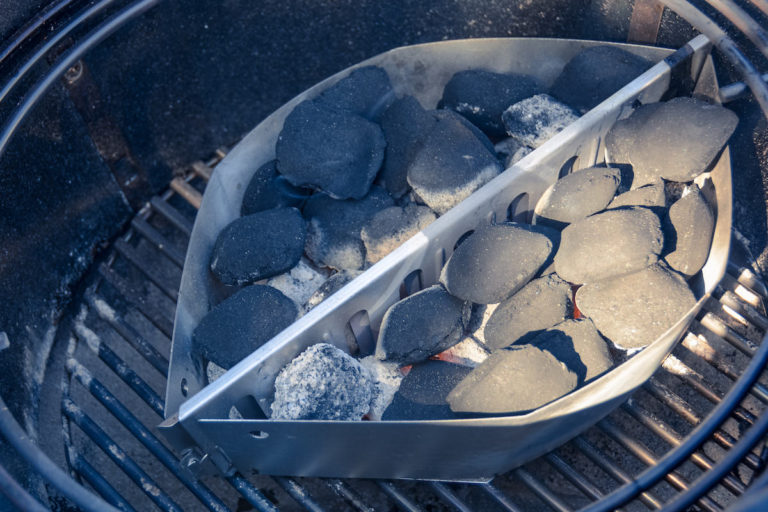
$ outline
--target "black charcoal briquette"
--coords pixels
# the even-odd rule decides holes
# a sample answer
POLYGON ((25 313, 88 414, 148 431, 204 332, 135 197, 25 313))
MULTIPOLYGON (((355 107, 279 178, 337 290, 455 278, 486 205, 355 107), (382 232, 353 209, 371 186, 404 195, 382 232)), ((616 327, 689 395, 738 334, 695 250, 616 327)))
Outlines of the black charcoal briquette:
POLYGON ((394 205, 394 201, 382 187, 373 187, 369 195, 361 200, 335 200, 323 194, 315 194, 307 200, 303 212, 308 221, 306 250, 308 257, 319 266, 325 266, 340 270, 361 270, 365 263, 365 247, 360 235, 362 227, 378 212, 394 205))
POLYGON ((442 286, 435 285, 418 292, 396 303, 389 308, 383 317, 375 354, 378 359, 397 362, 406 365, 422 361, 449 348, 460 341, 464 330, 469 321, 470 309, 469 304, 449 294, 442 286))
POLYGON ((240 285, 275 276, 289 270, 298 263, 303 253, 306 235, 306 223, 296 208, 278 208, 260 212, 234 220, 221 231, 213 248, 210 266, 212 273, 225 285, 240 285))
POLYGON ((578 375, 579 383, 585 383, 609 370, 614 363, 606 342, 600 335, 593 322, 588 319, 566 320, 550 328, 529 342, 533 345, 552 354, 578 375))
POLYGON ((693 98, 681 97, 662 103, 657 103, 641 106, 628 118, 617 122, 606 136, 606 153, 610 162, 618 164, 628 164, 632 166, 633 175, 632 188, 636 188, 656 181, 660 178, 678 182, 688 182, 708 169, 735 129, 739 119, 734 113, 726 108, 693 98))
POLYGON ((532 281, 508 299, 499 304, 491 315, 484 329, 484 342, 490 349, 497 349, 505 347, 517 342, 522 344, 527 339, 534 337, 544 330, 557 324, 569 317, 573 311, 571 286, 554 274, 550 274, 532 281))
POLYGON ((610 46, 597 46, 583 50, 568 62, 550 90, 550 94, 559 100, 583 112, 590 110, 648 69, 652 63, 623 49, 610 46))
POLYGON ((522 288, 542 267, 546 263, 552 252, 554 244, 549 237, 534 230, 535 227, 512 224, 498 224, 478 230, 461 243, 443 268, 440 280, 449 292, 459 298, 481 304, 495 304, 501 302, 522 288))
POLYGON ((583 314, 591 319, 602 334, 620 348, 635 349, 643 347, 651 343, 678 321, 695 305, 696 301, 688 286, 680 276, 659 265, 653 265, 635 273, 586 284, 576 292, 576 305, 583 314))
POLYGON ((422 141, 430 132, 438 121, 432 113, 425 110, 413 96, 406 96, 395 101, 384 113, 381 121, 381 125, 387 144, 383 166, 378 176, 378 182, 386 188, 392 196, 398 198, 407 193, 410 187, 407 181, 408 166, 416 153, 419 149, 422 141))
POLYGON ((661 216, 663 213, 667 203, 665 191, 665 186, 663 182, 657 180, 657 182, 619 194, 614 198, 608 206, 608 209, 611 209, 628 206, 641 206, 649 208, 656 213, 661 216))
POLYGON ((562 232, 560 246, 554 260, 556 273, 567 281, 577 285, 638 271, 657 262, 662 249, 663 239, 660 218, 649 209, 640 207, 631 207, 607 211, 593 215, 569 225, 562 232))
POLYGON ((503 111, 512 104, 540 92, 540 87, 534 78, 526 75, 511 73, 498 73, 481 70, 466 70, 454 74, 444 88, 443 95, 438 107, 450 109, 462 115, 489 136, 494 137, 504 137, 505 131, 501 118, 503 111))
POLYGON ((376 66, 366 66, 355 69, 347 76, 323 92, 315 101, 320 104, 333 110, 355 114, 376 122, 387 108, 396 98, 388 76, 385 70, 376 66))
POLYGON ((439 117, 435 126, 424 139, 421 146, 408 165, 407 180, 414 191, 428 206, 438 214, 442 214, 466 198, 501 172, 501 166, 495 156, 475 134, 460 121, 449 116, 444 115, 439 117))
POLYGON ((380 127, 358 115, 335 111, 311 101, 305 101, 296 106, 286 119, 277 141, 276 152, 278 171, 294 185, 315 188, 337 199, 361 199, 367 194, 383 160, 386 143, 380 127))
POLYGON ((533 224, 541 224, 560 229, 569 224, 605 209, 615 194, 621 178, 619 170, 614 168, 594 167, 573 172, 558 180, 546 190, 535 206, 533 224))
POLYGON ((300 208, 309 195, 311 191, 293 186, 284 178, 277 173, 276 160, 272 160, 257 169, 246 188, 241 206, 241 217, 262 211, 282 207, 295 207, 300 208))
POLYGON ((670 267, 689 277, 697 273, 704 265, 708 257, 714 231, 714 216, 698 186, 693 185, 685 190, 682 197, 670 207, 664 222, 664 231, 665 241, 664 258, 670 267))
POLYGON ((253 285, 244 288, 214 307, 200 322, 193 332, 192 338, 193 350, 218 366, 228 369, 286 328, 294 321, 297 315, 297 309, 293 301, 274 288, 262 285, 253 285))
POLYGON ((516 413, 529 411, 561 397, 576 388, 578 381, 577 375, 550 353, 529 344, 495 351, 478 366, 448 394, 447 400, 453 412, 476 413, 516 413))
POLYGON ((450 409, 446 400, 448 393, 471 372, 471 368, 447 362, 430 360, 414 365, 402 381, 398 390, 392 402, 385 411, 382 420, 416 420, 439 419, 451 419, 457 417, 450 409))
POLYGON ((395 206, 379 211, 364 225, 361 231, 361 237, 364 243, 366 251, 366 263, 374 264, 398 247, 404 242, 425 228, 437 218, 433 211, 427 207, 411 203, 403 207, 395 206))

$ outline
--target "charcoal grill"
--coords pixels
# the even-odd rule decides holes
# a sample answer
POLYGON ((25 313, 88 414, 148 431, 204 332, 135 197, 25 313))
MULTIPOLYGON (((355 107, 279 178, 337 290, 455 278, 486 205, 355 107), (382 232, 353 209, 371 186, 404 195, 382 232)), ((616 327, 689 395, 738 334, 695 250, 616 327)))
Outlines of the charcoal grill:
MULTIPOLYGON (((4 402, 0 408, 0 430, 19 460, 37 475, 18 484, 7 470, 0 471, 3 493, 10 502, 32 511, 42 498, 47 507, 65 509, 72 503, 85 510, 107 510, 108 503, 122 510, 198 508, 271 510, 279 508, 376 510, 396 507, 406 510, 445 509, 560 510, 600 510, 687 509, 721 510, 761 483, 765 454, 761 443, 768 426, 768 415, 764 414, 768 392, 762 374, 768 355, 768 344, 760 343, 768 326, 762 303, 768 296, 760 278, 752 272, 748 250, 735 241, 726 277, 664 367, 623 406, 583 435, 536 460, 487 484, 276 478, 232 473, 223 479, 204 477, 204 463, 190 452, 181 460, 162 442, 153 427, 161 419, 169 343, 181 263, 196 208, 211 171, 226 150, 172 180, 167 191, 155 197, 133 217, 127 230, 114 240, 83 279, 57 329, 46 340, 53 349, 42 382, 48 384, 41 394, 39 435, 32 439, 18 423, 31 420, 12 415, 4 402)), ((51 72, 41 85, 53 83, 65 70, 73 84, 89 70, 76 66, 82 51, 155 2, 124 3, 111 12, 58 58, 51 55, 51 72)), ((2 133, 0 147, 4 148, 43 91, 33 87, 18 108, 12 104, 2 133)), ((733 55, 734 45, 688 14, 690 6, 682 1, 667 3, 706 32, 727 55, 733 55)), ((68 2, 62 2, 39 20, 41 27, 67 9, 68 2)), ((765 102, 766 94, 748 73, 744 80, 755 89, 756 100, 765 102)), ((634 19, 655 12, 645 2, 637 1, 634 19)), ((129 182, 125 186, 126 198, 143 197, 129 182)), ((746 87, 735 85, 724 92, 725 100, 746 87)), ((115 174, 131 171, 117 163, 115 174)), ((3 397, 10 403, 14 397, 3 388, 3 397)), ((10 335, 11 348, 20 340, 10 335)), ((753 66, 745 58, 738 66, 753 66)), ((16 473, 14 464, 3 464, 16 473)))

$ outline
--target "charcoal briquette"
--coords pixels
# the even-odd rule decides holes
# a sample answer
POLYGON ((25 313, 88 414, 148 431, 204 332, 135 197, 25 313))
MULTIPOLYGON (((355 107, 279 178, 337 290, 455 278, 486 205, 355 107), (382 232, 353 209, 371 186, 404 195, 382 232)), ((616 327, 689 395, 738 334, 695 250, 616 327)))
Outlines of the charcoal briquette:
POLYGON ((571 173, 558 180, 546 190, 536 205, 534 212, 533 223, 561 229, 567 225, 605 209, 615 194, 620 182, 620 171, 614 168, 606 167, 594 167, 580 170, 571 173))
POLYGON ((554 260, 557 274, 570 283, 581 284, 638 271, 657 262, 663 246, 663 238, 660 219, 650 209, 639 207, 632 207, 606 211, 593 215, 569 225, 562 232, 560 246, 554 260))
POLYGON ((534 148, 538 147, 579 118, 579 114, 573 108, 558 101, 546 94, 539 94, 513 104, 506 109, 502 115, 502 119, 508 135, 516 139, 525 145, 534 148))
POLYGON ((211 272, 225 285, 242 285, 275 276, 289 270, 298 263, 303 253, 306 236, 306 223, 296 208, 278 208, 260 212, 236 219, 224 228, 219 235, 213 248, 210 265, 211 272))
POLYGON ((553 273, 530 282, 512 296, 498 305, 491 315, 484 329, 484 342, 490 349, 498 349, 517 343, 525 343, 545 330, 561 322, 572 315, 573 310, 571 286, 553 273))
POLYGON ((403 207, 395 206, 379 211, 369 221, 365 223, 361 231, 361 237, 364 243, 366 252, 366 260, 368 264, 374 264, 398 247, 404 242, 425 228, 437 218, 433 211, 427 207, 411 203, 403 207))
POLYGON ((382 416, 382 420, 410 420, 451 419, 456 417, 450 408, 446 400, 447 396, 452 389, 471 372, 471 368, 447 362, 430 360, 414 365, 402 381, 399 388, 391 403, 382 416))
POLYGON ((434 285, 397 302, 388 309, 383 318, 376 348, 376 357, 382 360, 393 361, 406 365, 422 361, 449 348, 459 342, 469 321, 470 305, 464 301, 452 296, 441 285, 434 285))
POLYGON ((440 280, 449 292, 459 298, 481 304, 495 304, 501 302, 522 288, 545 265, 553 250, 554 244, 551 238, 537 231, 535 226, 527 226, 510 223, 493 225, 478 230, 464 240, 455 251, 443 268, 440 280))
POLYGON ((223 301, 206 314, 194 330, 192 337, 193 350, 208 360, 223 368, 228 369, 272 338, 292 323, 297 315, 297 308, 293 302, 279 291, 271 287, 262 285, 252 285, 244 288, 223 301))
POLYGON ((640 206, 649 208, 660 216, 664 214, 667 203, 665 191, 665 186, 663 182, 657 180, 657 182, 638 188, 633 189, 618 195, 614 198, 608 206, 608 209, 630 206, 640 206))
POLYGON ((709 251, 714 232, 715 218, 704 196, 695 184, 686 189, 682 197, 669 208, 668 214, 664 221, 664 234, 665 238, 664 259, 671 268, 689 277, 697 273, 704 265, 709 255, 709 251))
POLYGON ((305 101, 296 106, 286 119, 276 145, 277 169, 293 186, 305 186, 319 190, 337 199, 361 199, 368 193, 374 179, 382 164, 386 142, 379 126, 358 115, 336 111, 312 101, 305 101))
POLYGON ((278 174, 275 159, 258 168, 251 179, 245 191, 241 206, 241 217, 262 211, 282 207, 295 207, 300 208, 312 191, 291 185, 286 179, 278 174))
POLYGON ((355 69, 349 74, 321 93, 316 102, 330 109, 342 112, 346 112, 360 116, 377 123, 382 114, 395 99, 395 95, 388 76, 385 70, 376 66, 366 66, 355 69))

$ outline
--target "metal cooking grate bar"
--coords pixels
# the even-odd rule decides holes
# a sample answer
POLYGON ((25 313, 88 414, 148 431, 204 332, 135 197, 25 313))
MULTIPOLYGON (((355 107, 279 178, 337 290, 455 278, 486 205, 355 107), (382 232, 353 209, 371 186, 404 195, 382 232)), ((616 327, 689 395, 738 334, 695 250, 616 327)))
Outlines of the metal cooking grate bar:
POLYGON ((170 285, 152 268, 142 263, 142 257, 135 248, 130 245, 124 240, 118 238, 114 245, 116 250, 138 269, 165 295, 175 303, 178 299, 178 290, 170 285))
MULTIPOLYGON (((669 445, 676 446, 680 445, 682 438, 673 428, 638 405, 633 400, 626 403, 621 407, 631 416, 659 437, 665 440, 669 445)), ((691 460, 700 468, 707 471, 713 468, 713 461, 703 453, 696 451, 691 456, 691 460)), ((730 475, 721 483, 735 494, 742 494, 745 490, 745 486, 730 475)))
POLYGON ((545 456, 548 462, 588 497, 594 500, 598 500, 604 495, 591 481, 577 471, 561 457, 554 452, 551 452, 545 456))
POLYGON ((514 474, 522 481, 552 509, 558 512, 570 512, 571 508, 569 507, 555 496, 547 487, 526 470, 522 468, 514 469, 514 474))
POLYGON ((182 268, 184 263, 184 255, 174 246, 157 230, 150 225, 147 221, 137 215, 132 221, 131 225, 136 231, 149 241, 153 243, 166 257, 180 268, 182 268))
POLYGON ((381 480, 376 482, 377 486, 397 505, 399 509, 405 512, 422 512, 422 509, 412 501, 391 482, 381 480))
POLYGON ((150 204, 153 210, 158 212, 169 221, 185 235, 190 236, 193 228, 193 222, 185 217, 184 215, 174 208, 167 202, 157 197, 151 199, 150 204))
POLYGON ((472 512, 470 507, 465 503, 449 488, 447 484, 439 482, 431 482, 430 484, 431 488, 435 491, 438 496, 453 507, 460 512, 472 512))
POLYGON ((134 393, 139 397, 156 413, 162 417, 164 404, 162 400, 143 379, 136 374, 130 367, 100 339, 96 347, 92 346, 94 340, 89 336, 95 336, 92 331, 90 335, 83 334, 84 328, 77 325, 74 331, 76 336, 80 341, 84 341, 95 354, 124 382, 129 386, 134 393), (91 344, 87 343, 91 340, 91 344))
POLYGON ((318 504, 312 497, 306 489, 293 479, 284 477, 274 477, 272 478, 297 502, 310 512, 323 512, 326 510, 318 504))
POLYGON ((127 500, 114 489, 85 458, 76 453, 74 457, 70 462, 74 470, 79 475, 108 502, 124 512, 137 512, 127 501, 127 500))
POLYGON ((513 504, 505 494, 492 484, 479 484, 479 487, 499 505, 507 512, 522 512, 519 508, 513 504))
MULTIPOLYGON (((87 375, 91 385, 86 384, 81 378, 79 372, 70 371, 91 393, 97 399, 156 457, 173 472, 176 477, 189 487, 188 482, 197 482, 182 473, 178 474, 169 465, 173 459, 177 467, 179 463, 175 456, 168 450, 120 404, 119 400, 109 393, 97 380, 92 378, 88 370, 75 360, 72 360, 73 369, 77 369, 87 375), (102 397, 109 397, 103 399, 110 404, 102 402, 102 397), (167 459, 165 451, 172 458, 167 459), (150 436, 154 441, 146 441, 150 436), (93 391, 98 388, 98 394, 93 391), (115 407, 114 411, 109 407, 115 407)), ((164 404, 162 399, 152 390, 150 386, 126 365, 101 339, 95 352, 106 365, 119 377, 161 418, 163 417, 164 404)), ((259 510, 266 512, 276 510, 263 495, 242 477, 230 477, 229 481, 243 496, 246 500, 259 510)), ((190 488, 194 494, 202 494, 205 503, 212 510, 228 510, 209 490, 190 488)), ((88 337, 82 331, 76 327, 75 333, 81 341, 88 337)), ((88 348, 94 349, 92 342, 88 348)))
POLYGON ((122 297, 154 325, 169 341, 172 334, 173 326, 172 321, 147 305, 146 301, 121 277, 110 267, 102 263, 98 268, 99 273, 122 297))
POLYGON ((119 314, 108 304, 103 299, 87 294, 86 300, 91 310, 96 312, 99 317, 106 322, 125 340, 155 368, 162 376, 167 377, 168 366, 169 364, 168 359, 164 356, 129 324, 125 322, 119 314))
POLYGON ((330 487, 350 505, 357 510, 363 512, 374 512, 374 509, 366 504, 360 494, 344 481, 339 479, 329 479, 327 482, 330 487))
POLYGON ((142 491, 156 505, 163 510, 182 512, 181 507, 163 491, 147 473, 138 466, 119 445, 112 440, 103 429, 96 424, 76 403, 65 396, 62 400, 62 409, 67 418, 76 424, 142 491))
MULTIPOLYGON (((576 437, 573 442, 575 446, 599 467, 618 483, 626 484, 631 482, 632 478, 623 471, 619 467, 582 437, 576 437)), ((661 501, 654 495, 647 491, 640 495, 640 499, 650 510, 660 509, 662 505, 661 501)))
MULTIPOLYGON (((650 452, 649 450, 636 440, 631 438, 619 429, 618 429, 614 423, 607 419, 603 419, 596 425, 612 439, 624 447, 638 459, 647 466, 651 466, 656 464, 657 460, 650 452)), ((676 471, 672 471, 665 476, 665 480, 669 483, 676 489, 680 491, 688 489, 689 484, 685 478, 676 471)), ((708 497, 704 496, 698 502, 701 508, 710 512, 716 512, 721 509, 711 501, 708 497)))
POLYGON ((89 370, 75 359, 70 359, 67 363, 67 368, 72 375, 138 440, 151 452, 156 456, 161 463, 197 497, 210 510, 214 511, 227 512, 227 506, 203 484, 183 471, 178 460, 171 451, 164 446, 126 407, 95 378, 91 374, 89 370))

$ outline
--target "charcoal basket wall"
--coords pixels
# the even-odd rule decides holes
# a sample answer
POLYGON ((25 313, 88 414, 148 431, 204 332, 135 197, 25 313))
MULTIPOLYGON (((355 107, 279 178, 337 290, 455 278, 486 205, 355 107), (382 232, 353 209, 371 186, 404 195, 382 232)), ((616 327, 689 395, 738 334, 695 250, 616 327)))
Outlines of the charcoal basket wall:
MULTIPOLYGON (((657 23, 638 21, 638 9, 654 2, 611 0, 420 2, 246 2, 238 0, 211 2, 102 0, 95 1, 60 0, 56 2, 8 1, 0 5, 0 208, 0 333, 0 394, 8 408, 5 420, 15 419, 50 460, 38 462, 71 469, 79 461, 48 436, 62 425, 59 413, 51 426, 49 411, 61 409, 61 381, 66 375, 67 322, 76 316, 94 282, 93 272, 110 262, 117 237, 143 226, 134 216, 154 196, 157 212, 167 203, 184 216, 175 223, 186 227, 195 210, 179 193, 162 195, 172 181, 191 198, 205 186, 203 176, 186 172, 195 160, 213 158, 206 163, 216 164, 215 150, 231 145, 269 113, 306 87, 349 65, 395 46, 453 38, 505 36, 563 37, 623 41, 649 25, 657 45, 679 48, 696 33, 690 24, 667 8, 657 23), (76 54, 99 35, 110 36, 81 57, 76 54), (41 98, 27 111, 23 108, 38 92, 41 98), (48 75, 60 65, 61 74, 48 75), (37 87, 50 81, 46 91, 37 87)), ((748 94, 729 104, 741 117, 738 133, 732 142, 736 209, 734 224, 760 265, 765 262, 767 232, 764 175, 768 170, 768 127, 756 101, 748 94)), ((0 483, 5 493, 42 500, 48 506, 65 508, 72 503, 55 490, 54 473, 43 473, 30 462, 37 455, 0 442, 0 483)), ((695 3, 728 31, 758 70, 768 70, 764 56, 737 27, 702 1, 695 3)), ((724 53, 715 52, 721 85, 744 79, 724 53)), ((764 27, 768 18, 753 2, 740 3, 764 27)), ((81 495, 84 508, 100 486, 95 475, 81 495)), ((450 488, 435 486, 434 495, 453 506, 450 488)), ((397 490, 382 483, 391 503, 399 504, 397 490)), ((300 494, 291 482, 281 482, 281 492, 300 494)), ((242 481, 233 482, 243 493, 251 492, 242 481)), ((80 482, 89 471, 81 465, 80 482)), ((0 497, 0 508, 12 500, 0 497)), ((262 499, 251 493, 251 504, 262 499)))

